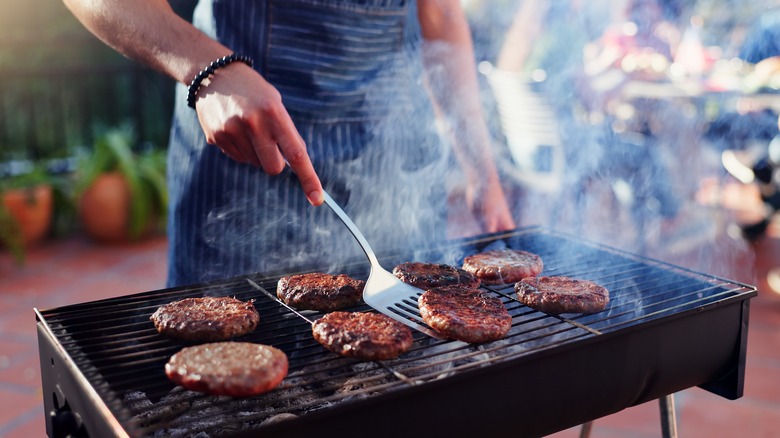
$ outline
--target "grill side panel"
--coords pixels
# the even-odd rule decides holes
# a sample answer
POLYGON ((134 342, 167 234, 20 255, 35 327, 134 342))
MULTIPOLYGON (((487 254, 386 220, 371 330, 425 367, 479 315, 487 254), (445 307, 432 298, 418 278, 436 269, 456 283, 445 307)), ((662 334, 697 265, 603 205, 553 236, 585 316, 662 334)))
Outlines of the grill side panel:
MULTIPOLYGON (((544 436, 597 419, 684 389, 717 381, 732 372, 733 359, 741 350, 741 303, 731 304, 658 324, 638 327, 620 335, 607 334, 480 370, 354 403, 337 406, 325 412, 315 412, 288 422, 266 426, 263 430, 263 437, 300 437, 323 436, 364 437, 368 432, 373 437, 398 437, 400 423, 410 436, 490 436, 497 437, 544 436)), ((256 435, 248 431, 234 438, 248 438, 256 435)), ((728 391, 739 390, 732 386, 728 391)))
POLYGON ((46 429, 48 437, 65 436, 127 437, 128 435, 108 408, 89 386, 80 370, 75 366, 71 359, 59 345, 43 323, 37 322, 37 328, 46 429))
POLYGON ((726 374, 714 380, 700 386, 704 389, 715 394, 731 400, 735 400, 742 397, 744 392, 744 383, 746 368, 747 344, 750 303, 749 299, 741 302, 741 311, 739 320, 737 321, 740 325, 739 333, 740 339, 731 362, 732 365, 726 374))

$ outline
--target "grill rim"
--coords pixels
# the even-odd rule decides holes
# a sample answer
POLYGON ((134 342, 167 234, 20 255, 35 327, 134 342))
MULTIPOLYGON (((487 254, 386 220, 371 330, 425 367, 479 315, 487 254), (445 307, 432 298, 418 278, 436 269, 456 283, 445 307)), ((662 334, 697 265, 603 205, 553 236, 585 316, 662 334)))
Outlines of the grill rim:
MULTIPOLYGON (((561 233, 556 231, 551 234, 555 237, 572 239, 578 243, 599 250, 604 250, 635 261, 670 270, 676 273, 685 273, 697 279, 718 280, 747 290, 709 303, 663 316, 599 334, 589 334, 551 346, 545 346, 530 353, 522 353, 511 359, 492 364, 488 367, 467 370, 437 382, 426 382, 425 388, 434 383, 436 387, 443 384, 454 385, 462 379, 476 379, 485 372, 492 372, 498 367, 515 367, 520 363, 549 355, 583 348, 598 339, 606 340, 616 336, 623 336, 640 329, 650 328, 677 320, 705 313, 731 305, 737 302, 742 302, 745 330, 743 336, 746 337, 748 301, 758 294, 755 287, 740 282, 702 273, 672 264, 561 233)), ((89 410, 90 415, 97 410, 111 431, 120 436, 127 433, 119 420, 120 416, 132 419, 132 415, 113 391, 114 399, 106 402, 87 379, 78 365, 64 348, 47 318, 83 307, 85 311, 102 302, 112 305, 119 302, 141 299, 146 296, 158 298, 168 295, 182 298, 181 291, 196 290, 199 295, 213 287, 222 287, 237 283, 245 285, 247 276, 238 276, 218 282, 184 286, 145 292, 107 299, 64 306, 42 311, 34 309, 39 325, 39 336, 46 336, 55 341, 53 345, 68 368, 75 371, 75 385, 80 386, 88 391, 87 403, 99 401, 98 408, 101 404, 104 409, 89 410), (119 405, 119 410, 112 409, 108 404, 119 405)), ((497 233, 478 239, 462 239, 448 246, 453 247, 462 247, 464 242, 474 246, 481 242, 491 242, 499 239, 515 237, 528 233, 540 232, 539 226, 517 230, 507 233, 497 233)), ((406 387, 360 400, 359 404, 379 398, 376 403, 386 403, 385 398, 391 396, 388 400, 398 397, 403 398, 412 396, 418 387, 406 387)), ((353 402, 344 402, 326 409, 324 413, 312 412, 293 421, 316 415, 330 416, 332 412, 339 412, 343 409, 354 409, 353 402)), ((277 425, 263 426, 263 433, 277 425)), ((42 354, 41 359, 42 372, 45 367, 42 354)), ((288 421, 278 426, 284 430, 288 421)), ((542 233, 550 233, 542 228, 542 233)), ((275 277, 270 276, 262 278, 270 279, 275 277)))

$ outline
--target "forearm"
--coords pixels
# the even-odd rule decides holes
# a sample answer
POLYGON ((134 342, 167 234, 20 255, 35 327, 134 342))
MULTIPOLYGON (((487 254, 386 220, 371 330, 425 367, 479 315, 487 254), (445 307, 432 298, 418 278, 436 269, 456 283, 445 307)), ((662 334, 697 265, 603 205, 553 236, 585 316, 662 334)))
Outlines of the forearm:
POLYGON ((534 44, 542 30, 544 18, 550 7, 550 3, 533 0, 525 0, 522 4, 515 15, 513 22, 506 34, 503 43, 496 60, 496 67, 502 70, 519 72, 523 70, 530 55, 534 44))
POLYGON ((449 126, 456 154, 462 164, 467 177, 471 182, 486 177, 491 180, 497 179, 490 138, 483 114, 476 72, 474 54, 469 26, 457 0, 421 0, 419 4, 422 32, 425 39, 424 54, 428 84, 437 108, 449 126))
POLYGON ((65 4, 83 25, 106 44, 127 57, 157 70, 182 83, 188 84, 199 71, 213 60, 230 53, 231 50, 214 41, 176 14, 166 0, 64 0, 65 4))
MULTIPOLYGON (((196 111, 207 142, 215 146, 232 159, 262 168, 269 175, 282 173, 286 162, 295 171, 310 202, 314 205, 322 204, 322 186, 308 156, 306 147, 282 102, 280 93, 253 69, 241 63, 234 63, 219 70, 203 83, 204 92, 199 91, 196 101, 196 111)), ((174 12, 166 0, 63 0, 69 9, 89 30, 108 45, 126 56, 166 74, 180 83, 189 84, 198 72, 215 60, 229 54, 231 50, 210 38, 174 12)))

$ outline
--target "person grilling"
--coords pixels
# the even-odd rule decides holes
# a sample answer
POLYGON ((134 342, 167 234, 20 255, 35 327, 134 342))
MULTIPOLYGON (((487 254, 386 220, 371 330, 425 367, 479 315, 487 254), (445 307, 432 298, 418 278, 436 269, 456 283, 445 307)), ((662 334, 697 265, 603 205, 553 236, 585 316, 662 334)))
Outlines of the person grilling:
POLYGON ((445 237, 447 197, 446 178, 453 179, 450 165, 457 157, 467 189, 466 200, 486 233, 514 228, 515 224, 493 161, 489 135, 481 111, 469 30, 458 0, 342 0, 325 2, 317 0, 201 0, 195 8, 192 23, 179 17, 166 1, 63 0, 75 16, 100 39, 124 55, 164 73, 178 82, 168 155, 169 213, 169 287, 254 272, 277 272, 296 266, 333 261, 333 255, 357 253, 357 246, 332 212, 318 207, 323 201, 323 187, 346 208, 375 248, 420 244, 445 237))

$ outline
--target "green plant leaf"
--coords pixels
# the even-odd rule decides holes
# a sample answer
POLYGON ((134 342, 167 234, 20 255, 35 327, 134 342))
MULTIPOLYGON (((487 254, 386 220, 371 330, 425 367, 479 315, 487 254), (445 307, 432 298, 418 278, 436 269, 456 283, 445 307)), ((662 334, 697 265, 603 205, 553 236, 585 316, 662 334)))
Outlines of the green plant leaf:
POLYGON ((140 157, 139 162, 139 171, 143 181, 149 185, 150 195, 153 200, 153 208, 155 212, 161 216, 161 220, 166 215, 168 203, 168 195, 165 174, 165 159, 164 155, 158 154, 148 154, 140 157))
POLYGON ((95 180, 100 174, 117 170, 116 165, 116 159, 112 157, 111 149, 108 144, 108 140, 106 136, 100 136, 95 142, 91 154, 80 159, 78 169, 79 178, 75 190, 78 197, 93 184, 95 180))
POLYGON ((125 131, 120 129, 111 131, 106 134, 106 145, 117 160, 119 170, 123 175, 130 189, 131 197, 129 229, 130 237, 135 240, 140 237, 149 221, 150 217, 150 207, 151 201, 149 192, 144 187, 141 182, 141 178, 137 164, 136 158, 131 148, 132 140, 132 136, 125 131))
POLYGON ((21 189, 34 187, 43 184, 49 183, 52 177, 48 173, 45 168, 40 165, 32 164, 30 170, 11 177, 0 178, 0 191, 3 191, 13 189, 21 189))
POLYGON ((60 175, 58 176, 52 176, 51 184, 53 192, 53 201, 52 234, 55 236, 63 236, 68 234, 73 228, 76 221, 77 213, 76 205, 77 201, 74 190, 74 182, 71 175, 60 175))
POLYGON ((0 201, 0 241, 8 248, 16 262, 21 265, 25 263, 25 250, 21 234, 21 228, 19 224, 7 210, 4 205, 0 201))

